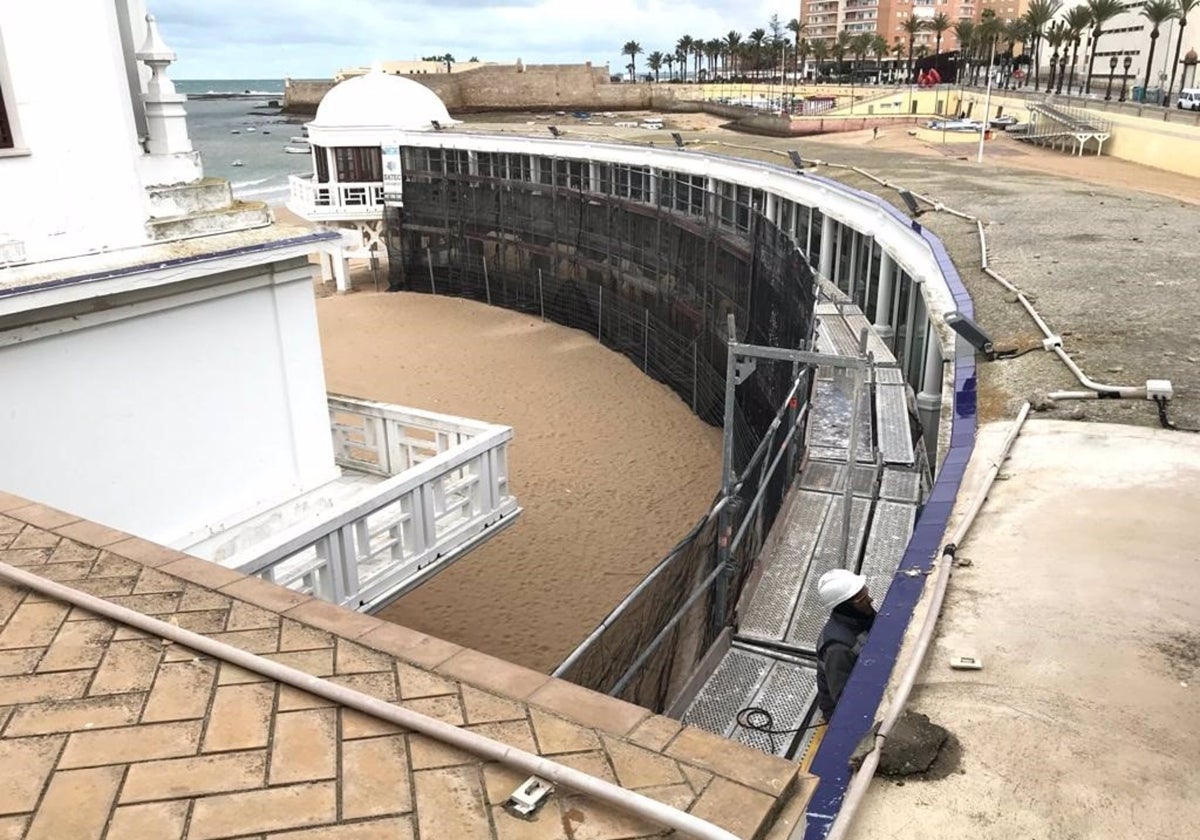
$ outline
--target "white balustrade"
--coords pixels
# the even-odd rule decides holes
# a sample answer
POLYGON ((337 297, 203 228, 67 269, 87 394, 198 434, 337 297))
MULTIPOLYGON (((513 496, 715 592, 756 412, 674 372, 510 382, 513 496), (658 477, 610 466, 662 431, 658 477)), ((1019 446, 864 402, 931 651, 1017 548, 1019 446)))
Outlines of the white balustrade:
POLYGON ((341 217, 358 218, 382 214, 383 206, 383 182, 342 183, 317 183, 310 176, 292 175, 289 179, 290 198, 288 204, 290 210, 307 218, 334 218, 341 217))
POLYGON ((330 395, 329 403, 337 462, 343 467, 388 476, 382 483, 371 486, 366 497, 360 495, 323 513, 318 523, 297 525, 224 564, 335 603, 366 611, 382 606, 422 582, 467 550, 511 524, 521 510, 509 490, 506 448, 512 436, 512 428, 386 404, 330 395))

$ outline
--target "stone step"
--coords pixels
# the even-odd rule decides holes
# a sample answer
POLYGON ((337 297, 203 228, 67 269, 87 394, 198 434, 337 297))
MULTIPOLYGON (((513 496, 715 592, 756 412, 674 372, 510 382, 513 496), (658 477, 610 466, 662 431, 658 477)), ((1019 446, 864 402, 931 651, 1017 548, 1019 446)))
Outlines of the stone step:
POLYGON ((268 226, 274 221, 266 202, 235 201, 224 209, 152 220, 147 223, 147 230, 152 240, 159 241, 225 233, 268 226))
POLYGON ((152 220, 186 216, 190 214, 218 211, 229 207, 233 200, 230 181, 219 178, 206 178, 190 183, 148 187, 146 191, 152 220))

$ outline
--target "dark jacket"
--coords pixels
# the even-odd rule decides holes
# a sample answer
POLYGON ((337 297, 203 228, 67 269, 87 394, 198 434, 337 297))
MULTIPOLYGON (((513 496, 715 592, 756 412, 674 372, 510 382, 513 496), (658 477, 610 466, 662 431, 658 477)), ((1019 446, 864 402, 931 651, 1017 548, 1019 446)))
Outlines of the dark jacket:
POLYGON ((846 609, 835 608, 820 634, 817 645, 817 703, 826 720, 830 719, 873 623, 874 616, 864 616, 846 609))

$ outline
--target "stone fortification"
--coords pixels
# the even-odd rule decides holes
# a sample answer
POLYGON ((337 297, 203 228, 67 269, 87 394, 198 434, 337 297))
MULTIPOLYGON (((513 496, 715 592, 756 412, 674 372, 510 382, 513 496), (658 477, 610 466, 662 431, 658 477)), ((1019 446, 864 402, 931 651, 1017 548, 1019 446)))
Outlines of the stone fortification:
MULTIPOLYGON (((451 74, 420 74, 407 76, 433 90, 452 112, 464 113, 503 110, 555 109, 626 110, 659 107, 674 98, 674 93, 664 86, 612 83, 607 69, 586 64, 561 64, 517 65, 486 65, 451 74)), ((314 113, 322 97, 335 83, 331 80, 310 80, 286 79, 284 109, 296 113, 314 113)))

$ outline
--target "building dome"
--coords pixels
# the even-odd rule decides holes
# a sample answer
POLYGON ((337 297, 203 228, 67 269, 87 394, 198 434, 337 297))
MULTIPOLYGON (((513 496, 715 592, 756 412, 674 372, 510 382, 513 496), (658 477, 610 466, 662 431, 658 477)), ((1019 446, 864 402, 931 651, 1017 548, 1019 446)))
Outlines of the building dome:
POLYGON ((322 98, 311 126, 315 128, 383 128, 397 130, 434 130, 433 121, 443 126, 459 122, 451 119, 445 106, 435 92, 424 85, 406 78, 387 74, 378 69, 372 69, 369 73, 348 79, 336 85, 322 98))

